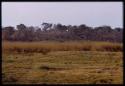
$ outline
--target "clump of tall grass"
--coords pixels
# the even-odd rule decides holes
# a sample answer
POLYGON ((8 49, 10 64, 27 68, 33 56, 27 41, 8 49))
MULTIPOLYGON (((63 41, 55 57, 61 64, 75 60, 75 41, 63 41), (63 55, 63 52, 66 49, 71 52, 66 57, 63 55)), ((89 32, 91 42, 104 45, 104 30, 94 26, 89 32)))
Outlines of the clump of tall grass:
POLYGON ((61 42, 63 43, 59 42, 52 41, 50 42, 44 41, 42 42, 3 42, 2 45, 2 51, 5 52, 12 52, 23 53, 21 52, 26 53, 35 53, 33 52, 43 53, 45 55, 51 51, 110 51, 115 52, 122 51, 123 49, 122 44, 115 43, 105 42, 99 42, 83 41, 75 41, 61 42))
POLYGON ((38 50, 38 52, 43 54, 44 55, 48 54, 51 50, 46 48, 42 48, 38 50))
POLYGON ((114 45, 116 46, 112 45, 110 46, 108 45, 106 46, 102 46, 102 48, 106 51, 122 51, 122 47, 118 45, 114 45))
POLYGON ((107 42, 100 44, 96 45, 95 49, 97 50, 95 51, 109 51, 116 52, 124 50, 123 49, 122 45, 121 44, 111 43, 105 43, 107 42))

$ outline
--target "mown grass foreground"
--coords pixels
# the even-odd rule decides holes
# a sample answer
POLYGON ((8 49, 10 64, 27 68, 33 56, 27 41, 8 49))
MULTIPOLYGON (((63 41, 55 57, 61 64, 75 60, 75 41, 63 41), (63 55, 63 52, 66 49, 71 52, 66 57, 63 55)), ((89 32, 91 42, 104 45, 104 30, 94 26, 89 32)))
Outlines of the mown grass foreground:
POLYGON ((5 84, 122 84, 123 82, 123 63, 122 58, 123 60, 122 48, 122 44, 118 44, 102 42, 62 42, 64 43, 56 42, 35 42, 31 43, 13 42, 3 42, 2 45, 2 51, 3 49, 2 56, 2 83, 5 84), (88 47, 86 46, 92 46, 87 49, 84 47, 88 47), (103 47, 108 45, 108 48, 103 47))

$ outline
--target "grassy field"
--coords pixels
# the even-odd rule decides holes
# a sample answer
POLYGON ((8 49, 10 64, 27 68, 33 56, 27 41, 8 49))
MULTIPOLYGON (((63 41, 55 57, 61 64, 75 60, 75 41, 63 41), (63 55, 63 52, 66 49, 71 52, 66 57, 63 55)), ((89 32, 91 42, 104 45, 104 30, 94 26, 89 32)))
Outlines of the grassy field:
POLYGON ((56 42, 48 42, 44 41, 46 42, 29 42, 31 43, 25 42, 3 42, 2 45, 2 80, 3 84, 122 84, 123 82, 123 61, 122 44, 118 44, 105 42, 82 42, 84 41, 76 42, 62 42, 64 43, 56 42))

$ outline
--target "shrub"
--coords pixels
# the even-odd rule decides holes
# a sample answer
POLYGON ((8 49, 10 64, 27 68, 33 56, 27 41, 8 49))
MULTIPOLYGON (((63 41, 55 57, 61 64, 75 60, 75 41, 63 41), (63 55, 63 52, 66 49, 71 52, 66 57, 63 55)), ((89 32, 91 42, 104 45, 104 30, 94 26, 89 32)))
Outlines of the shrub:
POLYGON ((87 45, 81 48, 83 49, 81 50, 86 51, 91 51, 92 47, 91 45, 87 45))
POLYGON ((42 48, 38 51, 44 55, 48 54, 51 50, 46 48, 42 48))
POLYGON ((104 46, 101 47, 105 50, 103 51, 122 51, 122 47, 117 45, 106 45, 104 46))
POLYGON ((51 68, 47 66, 40 66, 40 69, 45 70, 49 70, 51 68))

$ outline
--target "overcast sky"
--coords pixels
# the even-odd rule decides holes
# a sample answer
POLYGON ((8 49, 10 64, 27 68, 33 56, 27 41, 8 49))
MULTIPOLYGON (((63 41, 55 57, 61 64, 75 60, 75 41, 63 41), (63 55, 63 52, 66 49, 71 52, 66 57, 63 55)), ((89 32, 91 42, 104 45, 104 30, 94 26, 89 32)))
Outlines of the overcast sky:
POLYGON ((7 26, 12 25, 10 26, 15 26, 21 23, 22 23, 28 26, 32 25, 33 26, 41 26, 39 25, 43 22, 53 23, 55 24, 59 23, 67 25, 76 25, 85 24, 89 26, 95 27, 105 25, 109 25, 114 28, 115 27, 123 27, 123 6, 122 2, 2 2, 2 26, 7 26))

